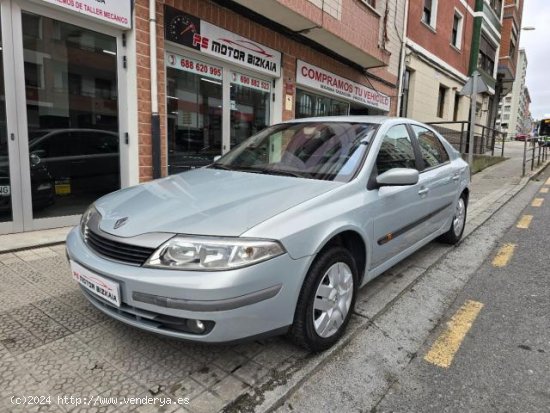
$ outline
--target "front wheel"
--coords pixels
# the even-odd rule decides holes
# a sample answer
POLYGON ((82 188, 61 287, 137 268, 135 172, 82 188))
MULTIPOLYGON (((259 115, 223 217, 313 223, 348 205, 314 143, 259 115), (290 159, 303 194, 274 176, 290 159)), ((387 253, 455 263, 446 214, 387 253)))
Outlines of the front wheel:
POLYGON ((333 247, 321 253, 314 261, 307 275, 301 290, 296 309, 294 322, 289 331, 289 336, 292 341, 310 351, 315 352, 326 350, 336 343, 342 335, 349 321, 354 306, 358 284, 358 274, 354 258, 347 249, 340 247, 333 247))
POLYGON ((462 237, 465 227, 466 223, 467 209, 467 199, 465 194, 463 192, 460 197, 457 203, 455 210, 451 227, 448 232, 442 235, 439 239, 443 242, 449 244, 454 245, 458 243, 462 237))

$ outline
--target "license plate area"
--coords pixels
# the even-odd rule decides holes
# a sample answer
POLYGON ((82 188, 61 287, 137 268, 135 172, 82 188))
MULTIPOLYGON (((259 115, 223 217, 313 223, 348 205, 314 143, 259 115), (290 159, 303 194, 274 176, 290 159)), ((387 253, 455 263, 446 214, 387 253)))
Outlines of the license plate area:
POLYGON ((74 261, 70 261, 70 265, 73 278, 76 281, 82 286, 97 296, 117 307, 121 307, 120 289, 120 285, 117 283, 95 273, 82 266, 74 261))

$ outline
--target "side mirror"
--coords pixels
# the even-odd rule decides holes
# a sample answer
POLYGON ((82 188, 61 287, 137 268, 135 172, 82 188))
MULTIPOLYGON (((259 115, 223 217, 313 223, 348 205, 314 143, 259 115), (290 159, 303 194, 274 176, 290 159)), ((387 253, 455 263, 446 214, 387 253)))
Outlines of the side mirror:
POLYGON ((41 157, 36 153, 31 153, 30 156, 30 160, 31 166, 36 166, 40 164, 41 162, 41 157))
POLYGON ((377 183, 380 187, 387 186, 409 186, 417 184, 419 180, 419 174, 418 170, 409 168, 393 168, 383 173, 376 178, 377 183))
POLYGON ((213 162, 217 162, 221 157, 221 155, 216 155, 218 156, 215 156, 213 160, 215 161, 213 162))

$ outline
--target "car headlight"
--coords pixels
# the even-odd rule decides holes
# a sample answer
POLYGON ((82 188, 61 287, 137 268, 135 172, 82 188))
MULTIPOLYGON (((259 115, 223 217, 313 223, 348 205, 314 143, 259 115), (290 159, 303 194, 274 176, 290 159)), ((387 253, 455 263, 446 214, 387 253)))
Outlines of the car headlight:
POLYGON ((80 221, 80 227, 81 233, 84 237, 85 235, 86 229, 90 220, 95 214, 99 214, 99 213, 93 204, 88 207, 88 208, 83 214, 80 221))
POLYGON ((152 267, 185 270, 219 271, 240 268, 254 264, 282 255, 285 251, 281 244, 275 241, 252 239, 176 236, 160 246, 144 265, 148 267, 152 267))

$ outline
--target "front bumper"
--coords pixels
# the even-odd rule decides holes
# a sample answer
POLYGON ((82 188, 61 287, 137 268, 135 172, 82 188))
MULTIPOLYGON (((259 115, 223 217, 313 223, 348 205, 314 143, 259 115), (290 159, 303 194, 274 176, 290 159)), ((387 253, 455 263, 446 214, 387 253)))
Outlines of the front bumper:
POLYGON ((108 260, 91 251, 84 242, 77 226, 70 232, 67 241, 67 252, 70 259, 96 273, 120 284, 122 306, 118 308, 86 292, 85 296, 99 309, 110 316, 133 326, 156 333, 183 339, 212 343, 229 342, 262 335, 274 331, 281 331, 292 324, 297 300, 304 278, 310 263, 310 256, 296 260, 286 254, 252 266, 230 271, 210 272, 182 271, 137 267, 108 260), (187 319, 213 321, 215 326, 206 334, 193 334, 167 328, 156 321, 166 316, 187 319))

